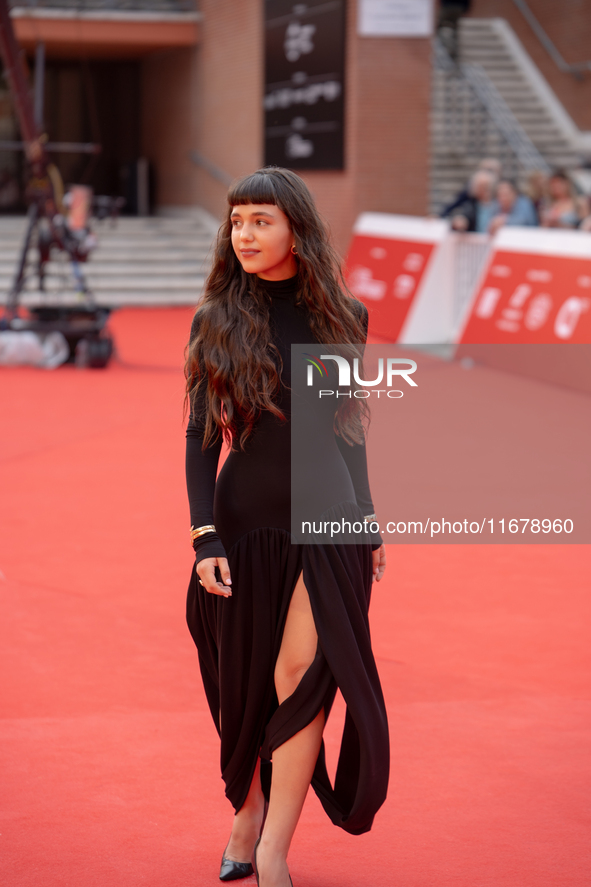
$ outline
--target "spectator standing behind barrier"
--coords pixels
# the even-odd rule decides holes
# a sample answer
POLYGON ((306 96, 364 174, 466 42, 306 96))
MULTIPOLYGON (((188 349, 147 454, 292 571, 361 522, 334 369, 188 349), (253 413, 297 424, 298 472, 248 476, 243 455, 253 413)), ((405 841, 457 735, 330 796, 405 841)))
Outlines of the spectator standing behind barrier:
POLYGON ((496 198, 489 207, 489 213, 488 232, 494 234, 502 225, 517 226, 537 226, 538 222, 537 215, 533 202, 530 198, 520 193, 515 183, 508 179, 503 179, 497 184, 496 198))
POLYGON ((455 209, 451 215, 451 226, 455 231, 486 232, 491 217, 490 213, 496 181, 496 176, 489 170, 479 170, 472 176, 466 198, 455 209))
MULTIPOLYGON (((471 196, 470 192, 470 188, 473 178, 472 176, 467 186, 457 193, 453 201, 444 208, 440 215, 443 218, 451 216, 454 212, 467 198, 471 196)), ((489 171, 493 174, 495 187, 501 175, 501 162, 495 158, 484 158, 479 163, 476 169, 476 172, 483 170, 489 171)))
POLYGON ((481 160, 478 165, 477 170, 484 170, 489 171, 493 174, 495 181, 495 185, 501 177, 502 171, 502 166, 501 161, 496 158, 489 157, 481 160))
POLYGON ((550 178, 548 184, 549 202, 541 208, 540 216, 542 227, 576 228, 579 224, 580 217, 576 202, 573 188, 567 175, 562 171, 555 171, 550 178))
POLYGON ((548 199, 548 176, 544 171, 536 169, 529 172, 527 176, 527 185, 525 191, 526 195, 532 200, 539 220, 540 222, 542 209, 547 205, 548 199))

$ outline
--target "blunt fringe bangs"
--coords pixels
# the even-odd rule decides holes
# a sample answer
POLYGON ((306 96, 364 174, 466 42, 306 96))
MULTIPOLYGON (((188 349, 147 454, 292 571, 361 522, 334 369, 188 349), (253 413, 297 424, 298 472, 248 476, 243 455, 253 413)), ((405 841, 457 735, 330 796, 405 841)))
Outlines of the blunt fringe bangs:
POLYGON ((275 183, 272 176, 266 174, 261 171, 256 172, 237 181, 230 186, 227 199, 230 206, 250 204, 265 204, 278 205, 275 183))

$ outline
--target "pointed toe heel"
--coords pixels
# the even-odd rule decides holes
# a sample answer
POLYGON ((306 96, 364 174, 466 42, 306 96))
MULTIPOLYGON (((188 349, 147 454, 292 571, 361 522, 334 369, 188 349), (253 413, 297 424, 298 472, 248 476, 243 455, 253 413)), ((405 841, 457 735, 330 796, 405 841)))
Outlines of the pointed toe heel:
POLYGON ((257 887, 259 887, 259 878, 257 865, 256 860, 256 852, 259 844, 261 840, 261 837, 259 837, 254 845, 252 861, 252 868, 256 877, 257 887))
POLYGON ((246 878, 253 874, 253 867, 251 863, 243 863, 227 859, 224 852, 222 858, 219 877, 220 881, 231 881, 246 878))
MULTIPOLYGON (((256 877, 257 887, 259 887, 259 877, 257 865, 256 860, 256 852, 261 839, 260 836, 255 845, 253 851, 253 861, 252 865, 255 876, 256 877)), ((290 883, 291 887, 293 887, 293 882, 290 875, 290 883)))

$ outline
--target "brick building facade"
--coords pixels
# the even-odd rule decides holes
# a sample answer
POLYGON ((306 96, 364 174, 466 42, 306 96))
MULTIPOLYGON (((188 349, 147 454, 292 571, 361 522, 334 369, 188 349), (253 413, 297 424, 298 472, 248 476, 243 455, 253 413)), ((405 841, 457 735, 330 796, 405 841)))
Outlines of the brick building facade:
MULTIPOLYGON (((124 5, 114 0, 108 9, 102 1, 95 11, 72 10, 72 0, 25 0, 13 16, 17 36, 32 60, 36 40, 45 40, 51 94, 46 101, 48 134, 55 141, 102 141, 103 153, 91 172, 96 189, 113 192, 119 186, 118 175, 141 156, 149 159, 154 174, 153 193, 155 206, 202 206, 218 219, 224 211, 226 180, 259 168, 264 162, 263 129, 264 0, 131 0, 124 5)), ((345 251, 355 217, 362 211, 425 214, 429 204, 431 45, 429 37, 360 37, 357 26, 359 0, 346 0, 345 117, 345 169, 302 172, 331 228, 338 250, 345 251)), ((472 0, 472 17, 505 17, 580 130, 591 130, 591 72, 578 79, 559 70, 513 0, 472 0)), ((567 62, 582 62, 591 56, 591 2, 587 0, 528 0, 528 5, 567 62)), ((66 179, 73 182, 88 174, 88 164, 78 157, 57 157, 66 179)), ((6 96, 0 84, 0 137, 15 138, 6 115, 6 96)), ((0 154, 0 173, 9 156, 0 154)))
MULTIPOLYGON (((194 50, 166 52, 144 60, 143 141, 146 153, 158 172, 158 203, 163 204, 200 204, 218 218, 224 210, 226 188, 209 173, 189 160, 191 147, 232 177, 247 173, 263 165, 263 123, 262 90, 264 57, 262 0, 220 3, 215 0, 200 0, 201 40, 194 50)), ((330 226, 338 249, 345 250, 355 216, 363 210, 420 214, 427 211, 428 188, 430 79, 430 40, 423 38, 360 37, 357 32, 357 2, 347 2, 346 57, 345 170, 302 172, 330 226)))
MULTIPOLYGON (((117 176, 145 156, 153 169, 153 194, 156 207, 200 205, 218 218, 223 214, 227 181, 263 166, 264 0, 135 0, 79 5, 73 0, 23 0, 22 5, 12 0, 15 33, 33 64, 36 41, 44 41, 47 57, 47 79, 51 93, 46 104, 46 127, 53 141, 91 141, 103 144, 103 152, 90 171, 84 158, 63 155, 55 158, 67 181, 87 180, 103 193, 119 188, 117 176)), ((338 249, 345 251, 355 217, 363 210, 423 214, 428 206, 429 132, 431 56, 430 38, 367 37, 358 35, 358 0, 344 0, 346 18, 344 152, 344 170, 311 170, 303 174, 331 228, 338 249)))
MULTIPOLYGON (((182 55, 178 51, 158 54, 144 61, 143 145, 158 173, 158 201, 162 204, 200 204, 218 218, 223 211, 225 186, 190 160, 191 147, 234 178, 263 164, 263 113, 261 101, 264 58, 263 33, 263 0, 244 0, 240 3, 200 0, 201 34, 200 44, 182 55)), ((345 250, 354 219, 360 211, 424 214, 428 206, 430 138, 431 42, 424 38, 361 37, 357 31, 358 0, 347 0, 345 170, 302 173, 332 229, 337 248, 345 250)), ((579 129, 591 131, 591 71, 578 79, 558 68, 513 0, 472 0, 471 17, 505 17, 579 129)), ((591 3, 586 0, 527 0, 530 9, 566 61, 574 64, 591 58, 591 3)))

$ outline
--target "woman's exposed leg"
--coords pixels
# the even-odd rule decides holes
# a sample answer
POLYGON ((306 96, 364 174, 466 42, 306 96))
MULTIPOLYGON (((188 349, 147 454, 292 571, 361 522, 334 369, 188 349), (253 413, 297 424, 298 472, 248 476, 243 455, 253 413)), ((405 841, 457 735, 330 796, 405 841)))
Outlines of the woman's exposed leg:
MULTIPOLYGON (((308 726, 293 736, 273 752, 273 767, 269 807, 262 838, 257 850, 257 861, 260 878, 260 887, 289 887, 289 877, 286 859, 289 848, 309 787, 320 749, 324 724, 324 711, 321 711, 308 726)), ((275 683, 280 704, 293 693, 315 656, 318 640, 307 590, 300 574, 291 600, 275 672, 275 683)))
POLYGON ((224 854, 228 860, 240 862, 250 862, 254 845, 259 836, 264 810, 264 799, 260 782, 260 760, 259 758, 248 794, 243 805, 234 817, 231 836, 224 854))

